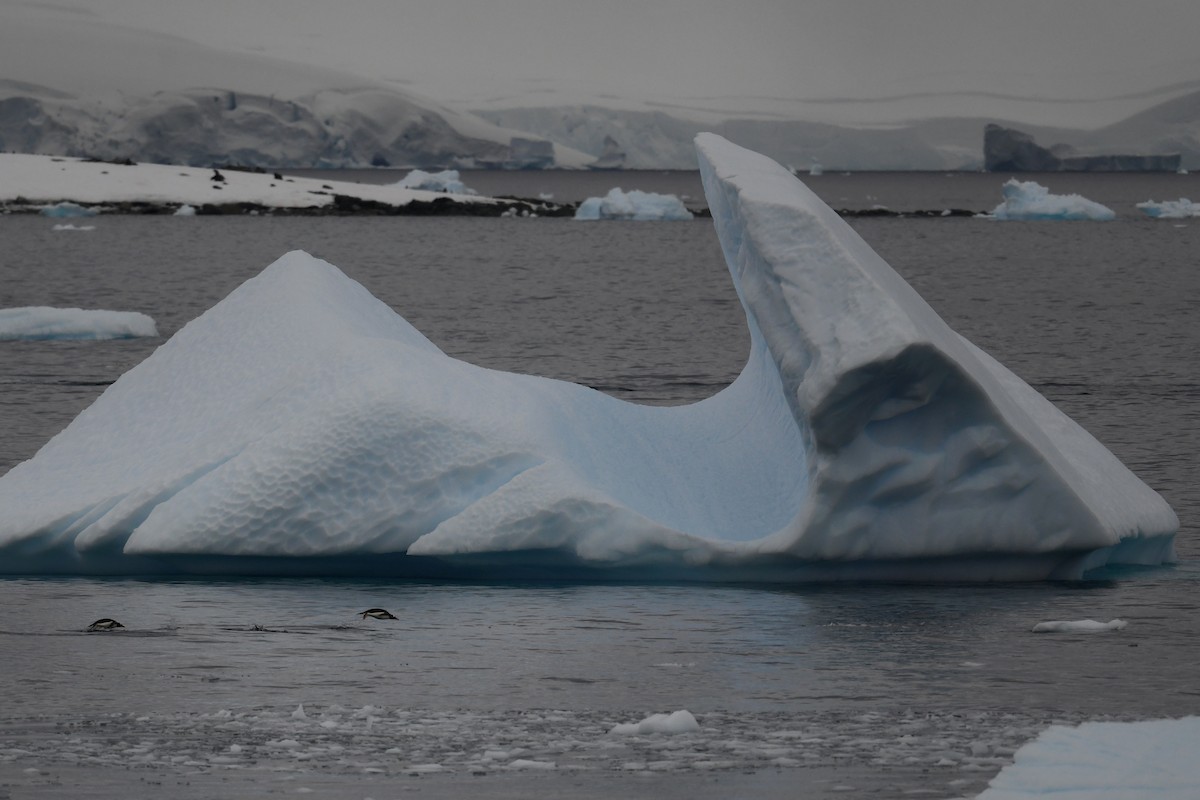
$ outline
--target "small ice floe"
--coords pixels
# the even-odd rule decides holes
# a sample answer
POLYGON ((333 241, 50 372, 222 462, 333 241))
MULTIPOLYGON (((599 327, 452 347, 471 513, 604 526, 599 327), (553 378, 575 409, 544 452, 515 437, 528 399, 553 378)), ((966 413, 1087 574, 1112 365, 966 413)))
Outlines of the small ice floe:
POLYGON ((88 208, 72 202, 65 201, 57 204, 45 206, 41 208, 39 213, 43 216, 54 218, 61 218, 84 217, 94 216, 98 213, 95 209, 88 208))
POLYGON ((173 215, 174 216, 196 216, 197 210, 195 207, 189 204, 183 204, 177 208, 173 215))
POLYGON ((291 714, 292 719, 307 719, 308 717, 304 709, 303 704, 299 704, 295 710, 291 714))
POLYGON ((92 225, 85 225, 77 226, 71 223, 62 223, 53 225, 52 230, 57 231, 88 231, 95 230, 96 226, 92 225))
POLYGON ((456 170, 445 170, 435 173, 426 172, 419 169, 413 169, 407 176, 397 183, 397 186, 409 189, 471 195, 476 195, 476 191, 466 186, 460 179, 460 173, 456 170))
POLYGON ((991 217, 1000 220, 1086 220, 1107 221, 1115 219, 1115 212, 1103 205, 1087 199, 1077 194, 1063 195, 1052 195, 1047 188, 1033 181, 1024 182, 1010 179, 1002 187, 1004 201, 992 210, 991 217))
POLYGON ((1093 633, 1124 629, 1128 622, 1118 619, 1114 619, 1106 623, 1087 619, 1074 621, 1048 621, 1035 624, 1031 631, 1035 633, 1093 633))
POLYGON ((155 321, 148 316, 137 312, 127 312, 93 309, 38 307, 0 308, 0 340, 101 340, 158 336, 155 321))
POLYGON ((638 190, 632 190, 627 193, 618 188, 611 189, 605 197, 590 197, 583 201, 576 211, 575 219, 591 221, 598 220, 683 221, 694 219, 692 214, 676 195, 649 193, 638 190))
POLYGON ((1137 203, 1136 207, 1149 217, 1159 219, 1184 219, 1194 217, 1200 217, 1200 203, 1194 203, 1187 198, 1180 198, 1179 200, 1156 202, 1152 200, 1137 203))
POLYGON ((672 735, 699 731, 700 727, 695 717, 688 710, 680 710, 669 714, 655 714, 635 723, 629 723, 617 724, 610 730, 610 734, 629 735, 639 735, 660 733, 672 735))

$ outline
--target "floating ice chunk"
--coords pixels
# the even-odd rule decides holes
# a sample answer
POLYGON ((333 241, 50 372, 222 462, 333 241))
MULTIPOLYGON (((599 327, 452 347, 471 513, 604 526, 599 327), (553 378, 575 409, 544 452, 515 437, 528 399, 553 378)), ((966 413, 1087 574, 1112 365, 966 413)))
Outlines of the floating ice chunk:
POLYGON ((651 734, 679 734, 699 731, 700 727, 695 717, 688 710, 679 710, 669 714, 662 713, 652 715, 636 723, 629 723, 617 724, 610 730, 611 734, 625 735, 636 734, 640 735, 651 734))
POLYGON ((648 221, 680 221, 693 219, 693 215, 676 195, 649 193, 638 190, 625 192, 618 188, 612 188, 604 198, 590 197, 582 202, 576 211, 575 220, 593 220, 610 219, 648 221))
POLYGON ((1200 717, 1123 723, 1115 722, 1087 722, 1076 727, 1052 726, 1016 752, 1014 763, 1003 768, 977 800, 1025 800, 1050 797, 1063 800, 1194 800, 1200 788, 1200 760, 1195 757, 1196 742, 1200 739, 1200 717))
POLYGON ((44 216, 55 218, 66 218, 95 216, 98 212, 94 209, 85 207, 69 201, 65 201, 54 205, 50 205, 42 207, 39 213, 44 216))
POLYGON ((1149 217, 1161 219, 1183 219, 1193 217, 1200 217, 1200 203, 1194 203, 1185 197, 1178 200, 1158 202, 1151 200, 1137 203, 1136 207, 1149 217))
POLYGON ((197 210, 195 207, 189 204, 184 204, 179 206, 173 214, 173 216, 196 216, 197 210))
POLYGON ((291 717, 295 719, 307 719, 307 715, 304 709, 303 704, 301 704, 291 713, 291 717))
POLYGON ((1092 633, 1123 629, 1127 626, 1127 622, 1119 619, 1114 619, 1106 623, 1088 619, 1073 621, 1050 621, 1037 623, 1032 627, 1032 632, 1039 633, 1092 633))
POLYGON ((471 195, 478 194, 475 190, 466 187, 460 178, 460 173, 456 170, 445 170, 434 173, 427 172, 419 169, 414 169, 400 181, 396 184, 403 188, 419 190, 471 195))
POLYGON ((77 226, 71 223, 54 224, 52 229, 56 231, 88 231, 95 230, 95 225, 87 225, 77 226))
POLYGON ((71 308, 33 307, 0 308, 0 340, 50 340, 54 339, 91 340, 149 337, 158 336, 155 321, 143 313, 71 308))
POLYGON ((479 368, 448 357, 393 311, 331 265, 298 251, 286 255, 188 325, 113 385, 35 456, 0 478, 0 572, 278 572, 318 574, 532 574, 773 581, 850 579, 977 580, 1075 578, 1107 563, 1158 563, 1171 559, 1178 518, 1161 497, 1131 474, 1109 451, 1013 374, 951 330, 847 224, 780 165, 710 134, 697 139, 706 194, 751 334, 749 363, 731 387, 697 404, 674 408, 636 406, 574 384, 479 368))
POLYGON ((1076 194, 1064 195, 1050 195, 1048 188, 1033 181, 1022 182, 1011 178, 1002 187, 1004 201, 992 211, 992 218, 1003 220, 1091 220, 1106 221, 1115 219, 1115 213, 1107 207, 1076 194))

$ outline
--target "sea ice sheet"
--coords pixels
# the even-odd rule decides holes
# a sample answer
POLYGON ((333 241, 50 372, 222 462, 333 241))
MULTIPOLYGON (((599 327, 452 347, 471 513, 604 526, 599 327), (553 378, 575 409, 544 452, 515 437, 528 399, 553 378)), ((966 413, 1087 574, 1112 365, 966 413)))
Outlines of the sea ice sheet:
POLYGON ((696 140, 707 198, 751 332, 748 366, 729 388, 692 406, 667 408, 632 405, 578 385, 484 369, 448 357, 397 314, 331 265, 298 251, 287 254, 187 326, 117 382, 34 457, 0 479, 0 570, 7 572, 191 572, 572 575, 784 580, 859 578, 979 580, 1072 577, 1109 562, 1157 563, 1170 558, 1178 520, 1166 503, 1094 439, 1001 365, 952 331, 840 218, 780 165, 707 133, 696 140))

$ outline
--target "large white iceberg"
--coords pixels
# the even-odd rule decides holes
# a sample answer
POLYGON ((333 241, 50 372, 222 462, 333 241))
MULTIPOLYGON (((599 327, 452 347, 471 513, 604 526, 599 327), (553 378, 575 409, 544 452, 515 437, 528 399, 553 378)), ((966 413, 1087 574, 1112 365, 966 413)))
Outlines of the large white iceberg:
POLYGON ((697 141, 706 195, 752 336, 748 364, 732 386, 697 404, 673 408, 639 406, 569 383, 484 369, 450 358, 393 311, 331 265, 298 251, 283 257, 182 329, 144 362, 125 374, 34 457, 0 478, 0 572, 149 571, 530 575, 789 580, 859 578, 963 580, 1069 578, 1112 562, 1156 563, 1172 558, 1177 519, 1168 505, 1099 443, 1009 371, 952 331, 852 229, 783 167, 707 133, 697 141))
POLYGON ((590 197, 584 200, 576 210, 575 219, 589 221, 606 220, 665 221, 684 221, 693 219, 693 215, 676 195, 651 193, 638 190, 624 191, 616 186, 603 197, 590 197))
POLYGON ((1200 716, 1184 718, 1123 723, 1117 722, 1088 722, 1076 727, 1054 725, 1016 753, 1014 764, 1004 767, 977 800, 1031 800, 1036 797, 1067 800, 1192 800, 1200 795, 1200 762, 1195 758, 1197 740, 1200 735, 1200 716))
POLYGON ((0 309, 0 340, 49 340, 53 339, 98 340, 159 336, 153 318, 139 312, 129 312, 94 309, 42 307, 18 307, 0 309))
POLYGON ((1108 221, 1115 219, 1115 212, 1103 205, 1077 194, 1061 195, 1051 194, 1048 188, 1033 181, 1024 182, 1010 179, 1002 187, 1003 201, 991 213, 992 218, 1004 220, 1085 220, 1108 221))

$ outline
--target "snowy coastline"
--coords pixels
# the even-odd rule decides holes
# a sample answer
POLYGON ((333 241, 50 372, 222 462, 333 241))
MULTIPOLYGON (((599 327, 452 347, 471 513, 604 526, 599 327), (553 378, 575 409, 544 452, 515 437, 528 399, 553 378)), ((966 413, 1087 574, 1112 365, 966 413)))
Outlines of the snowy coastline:
POLYGON ((0 153, 0 211, 35 213, 66 200, 99 212, 169 214, 184 206, 194 206, 199 214, 234 214, 258 212, 305 214, 434 214, 491 216, 536 214, 540 216, 571 215, 575 208, 546 201, 495 198, 406 188, 402 184, 376 185, 281 175, 275 172, 220 168, 216 169, 153 164, 133 164, 62 157, 0 153))

